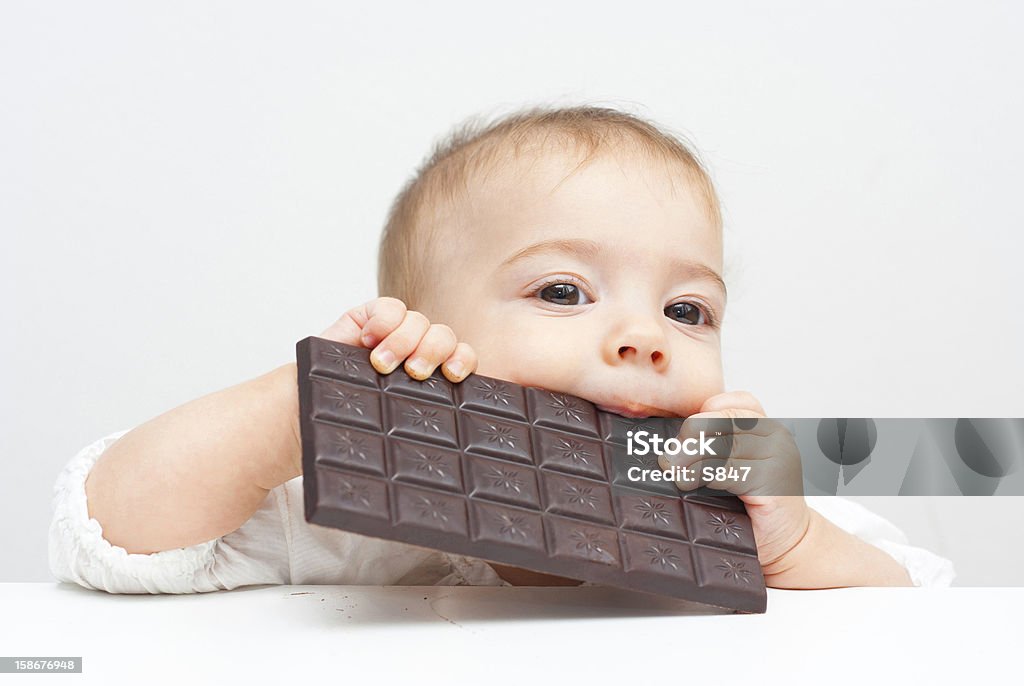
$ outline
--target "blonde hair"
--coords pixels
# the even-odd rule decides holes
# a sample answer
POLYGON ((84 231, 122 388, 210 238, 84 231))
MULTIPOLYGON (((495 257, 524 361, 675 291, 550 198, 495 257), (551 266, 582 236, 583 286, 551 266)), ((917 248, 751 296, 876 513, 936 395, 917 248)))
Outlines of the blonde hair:
POLYGON ((614 147, 619 150, 631 143, 635 151, 681 168, 705 209, 714 227, 720 232, 722 225, 720 204, 710 177, 694 151, 677 136, 633 114, 605 107, 579 106, 558 108, 538 107, 522 110, 487 124, 470 118, 439 142, 393 201, 381 239, 378 257, 378 295, 400 298, 412 309, 421 309, 430 288, 435 238, 445 219, 444 211, 455 207, 467 191, 471 180, 482 179, 505 157, 517 159, 526 151, 572 150, 584 152, 580 168, 598 153, 614 147))

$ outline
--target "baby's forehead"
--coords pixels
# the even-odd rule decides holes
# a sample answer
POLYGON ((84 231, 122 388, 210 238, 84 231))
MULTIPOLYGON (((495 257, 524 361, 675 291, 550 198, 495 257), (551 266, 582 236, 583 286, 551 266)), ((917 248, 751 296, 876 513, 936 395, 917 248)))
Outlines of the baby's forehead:
POLYGON ((548 193, 570 177, 593 167, 608 164, 617 166, 623 176, 641 174, 651 179, 660 179, 674 185, 693 183, 696 171, 682 161, 621 143, 608 143, 595 147, 576 145, 543 146, 539 145, 517 148, 503 147, 480 160, 476 169, 468 167, 467 188, 483 188, 499 186, 504 190, 512 189, 548 193))
POLYGON ((527 159, 516 159, 473 186, 460 209, 462 214, 449 217, 454 230, 446 232, 450 247, 446 253, 474 272, 480 267, 496 268, 509 260, 531 259, 533 263, 552 255, 574 258, 576 263, 607 264, 630 261, 658 270, 667 251, 679 256, 695 255, 714 266, 721 262, 721 234, 692 184, 681 170, 668 167, 658 160, 604 155, 586 160, 548 153, 527 159))
POLYGON ((646 200, 668 210, 677 209, 684 214, 701 216, 687 222, 701 221, 720 233, 720 217, 714 192, 704 181, 703 174, 686 166, 683 162, 632 148, 611 147, 591 150, 542 148, 493 156, 466 178, 464 197, 451 208, 462 215, 463 228, 475 232, 485 232, 496 217, 503 217, 556 208, 564 219, 578 215, 582 221, 595 221, 594 212, 616 213, 619 208, 638 207, 646 200))

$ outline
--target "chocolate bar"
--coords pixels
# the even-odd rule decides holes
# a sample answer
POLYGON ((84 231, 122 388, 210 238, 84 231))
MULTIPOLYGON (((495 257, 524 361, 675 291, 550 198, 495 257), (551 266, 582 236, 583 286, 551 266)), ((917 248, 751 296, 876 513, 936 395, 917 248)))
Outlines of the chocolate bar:
POLYGON ((450 383, 439 371, 419 382, 400 369, 384 376, 371 367, 368 350, 311 336, 297 343, 305 513, 308 522, 570 578, 680 598, 744 612, 760 613, 766 610, 766 589, 749 518, 740 499, 706 488, 682 494, 671 481, 634 481, 630 467, 658 469, 657 456, 626 455, 626 437, 641 428, 672 436, 683 420, 666 418, 631 420, 600 410, 582 398, 472 373, 460 383, 450 383))

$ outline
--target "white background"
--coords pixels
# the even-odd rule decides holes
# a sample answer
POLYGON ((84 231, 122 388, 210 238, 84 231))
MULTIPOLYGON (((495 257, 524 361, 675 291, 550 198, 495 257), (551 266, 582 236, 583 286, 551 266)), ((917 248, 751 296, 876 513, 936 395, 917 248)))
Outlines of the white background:
MULTIPOLYGON (((83 3, 5 2, 0 10, 0 280, 5 325, 0 331, 0 533, 0 581, 47 581, 46 538, 52 485, 59 469, 83 445, 196 397, 258 375, 292 358, 294 341, 319 332, 343 311, 375 295, 375 247, 389 202, 436 139, 469 115, 493 116, 530 104, 604 104, 645 115, 690 138, 709 165, 724 204, 730 301, 725 320, 724 351, 728 388, 754 391, 772 416, 1024 416, 1020 266, 1023 133, 1021 9, 1012 3, 484 3, 355 4, 351 3, 83 3)), ((1024 584, 1020 498, 869 500, 874 508, 906 528, 913 541, 954 559, 963 584, 1024 584)))

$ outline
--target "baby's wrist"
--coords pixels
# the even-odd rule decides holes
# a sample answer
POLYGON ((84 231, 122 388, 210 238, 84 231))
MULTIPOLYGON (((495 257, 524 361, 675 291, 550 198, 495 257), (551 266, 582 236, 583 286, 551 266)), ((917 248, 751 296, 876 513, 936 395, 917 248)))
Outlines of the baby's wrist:
POLYGON ((801 558, 805 557, 807 550, 814 547, 815 541, 819 538, 821 522, 818 513, 804 504, 801 517, 792 538, 793 542, 780 554, 773 559, 762 563, 762 571, 769 586, 773 586, 770 580, 785 578, 799 572, 802 566, 801 558))
POLYGON ((267 427, 269 433, 275 436, 272 444, 280 447, 267 453, 265 463, 257 466, 256 483, 269 490, 302 474, 301 457, 301 441, 297 379, 297 368, 295 363, 288 363, 271 371, 260 379, 262 391, 274 409, 269 415, 274 426, 267 427))

